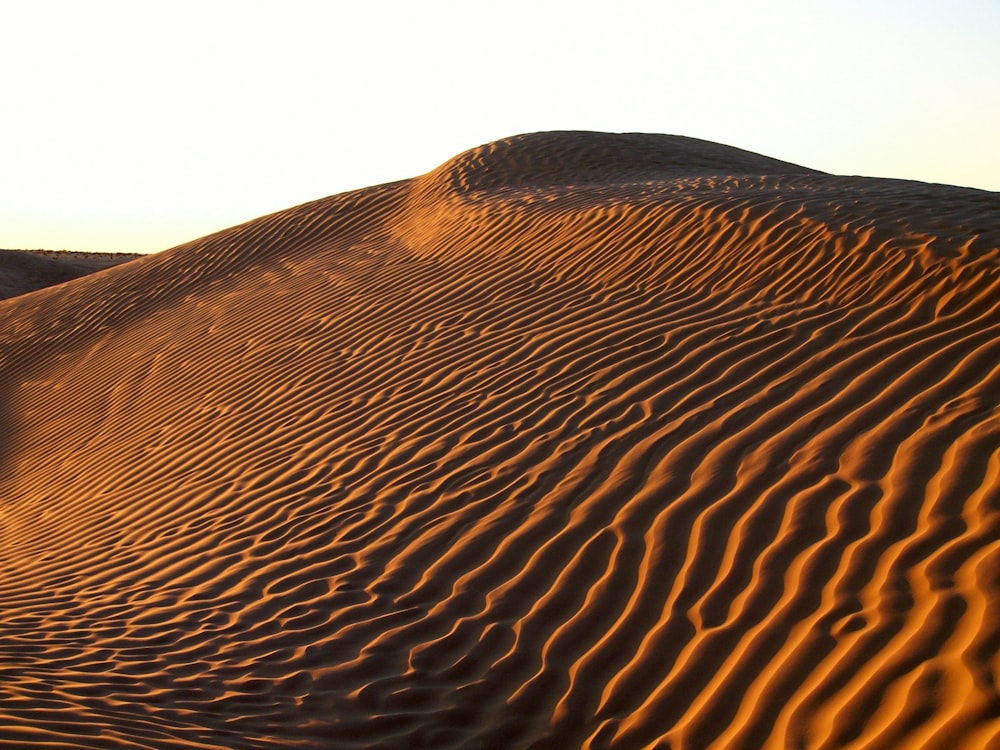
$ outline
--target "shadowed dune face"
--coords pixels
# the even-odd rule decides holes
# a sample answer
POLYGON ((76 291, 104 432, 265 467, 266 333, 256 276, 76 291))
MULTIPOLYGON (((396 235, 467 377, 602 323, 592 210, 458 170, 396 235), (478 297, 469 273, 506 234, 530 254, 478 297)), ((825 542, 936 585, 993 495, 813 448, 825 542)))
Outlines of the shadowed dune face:
POLYGON ((912 182, 836 177, 702 141, 664 136, 558 133, 521 136, 465 153, 426 176, 316 201, 87 278, 1 302, 0 378, 7 439, 0 447, 0 746, 98 748, 547 747, 694 748, 985 747, 1000 738, 1000 214, 997 194, 912 182))

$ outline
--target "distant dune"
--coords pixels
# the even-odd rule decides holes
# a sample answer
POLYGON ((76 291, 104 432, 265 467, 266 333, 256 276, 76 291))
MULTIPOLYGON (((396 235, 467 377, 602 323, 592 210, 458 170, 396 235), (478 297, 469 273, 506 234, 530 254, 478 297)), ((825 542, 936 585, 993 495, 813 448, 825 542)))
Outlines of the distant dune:
POLYGON ((0 746, 14 748, 797 748, 1000 747, 1000 194, 906 181, 833 176, 724 146, 682 137, 563 132, 519 136, 466 152, 425 176, 320 199, 172 249, 0 302, 0 746))
POLYGON ((0 249, 0 299, 5 299, 69 280, 140 257, 136 254, 73 252, 36 250, 24 251, 6 250, 0 249))

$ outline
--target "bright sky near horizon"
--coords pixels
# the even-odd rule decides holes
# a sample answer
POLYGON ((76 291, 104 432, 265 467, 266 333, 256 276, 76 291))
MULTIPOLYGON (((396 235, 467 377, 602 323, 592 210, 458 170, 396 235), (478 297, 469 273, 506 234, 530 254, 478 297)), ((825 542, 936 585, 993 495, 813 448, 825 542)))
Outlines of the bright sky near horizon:
POLYGON ((716 141, 834 173, 919 179, 1000 191, 1000 0, 770 0, 568 2, 561 0, 366 2, 187 0, 159 3, 124 0, 0 0, 3 114, 0 124, 0 247, 154 252, 314 198, 421 174, 467 148, 517 133, 562 129, 672 133, 716 141))

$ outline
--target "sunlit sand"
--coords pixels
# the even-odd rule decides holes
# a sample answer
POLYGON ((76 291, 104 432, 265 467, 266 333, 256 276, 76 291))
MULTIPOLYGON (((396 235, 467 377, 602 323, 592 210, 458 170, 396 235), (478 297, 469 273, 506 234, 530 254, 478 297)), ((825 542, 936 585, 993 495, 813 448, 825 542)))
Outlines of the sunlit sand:
POLYGON ((1000 739, 1000 194, 917 182, 834 176, 725 146, 673 136, 552 133, 516 137, 466 152, 424 176, 322 199, 70 281, 0 301, 0 736, 2 747, 131 748, 956 748, 981 749, 1000 739))

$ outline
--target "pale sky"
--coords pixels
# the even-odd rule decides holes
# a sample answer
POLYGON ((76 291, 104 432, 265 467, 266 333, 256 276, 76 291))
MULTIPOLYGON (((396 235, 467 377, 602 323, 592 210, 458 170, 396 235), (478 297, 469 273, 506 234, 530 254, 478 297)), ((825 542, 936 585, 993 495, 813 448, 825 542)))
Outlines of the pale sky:
POLYGON ((172 0, 0 0, 0 71, 3 95, 0 136, 0 247, 155 252, 262 215, 324 196, 421 174, 467 148, 513 134, 560 129, 671 133, 716 141, 833 173, 904 178, 1000 190, 1000 0, 773 0, 630 1, 442 1, 172 0))

